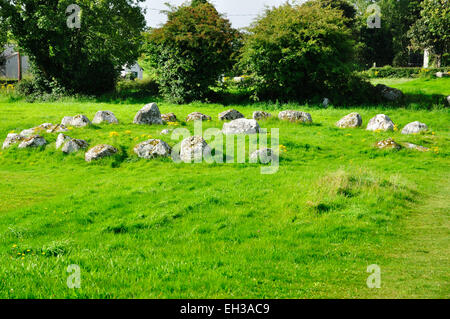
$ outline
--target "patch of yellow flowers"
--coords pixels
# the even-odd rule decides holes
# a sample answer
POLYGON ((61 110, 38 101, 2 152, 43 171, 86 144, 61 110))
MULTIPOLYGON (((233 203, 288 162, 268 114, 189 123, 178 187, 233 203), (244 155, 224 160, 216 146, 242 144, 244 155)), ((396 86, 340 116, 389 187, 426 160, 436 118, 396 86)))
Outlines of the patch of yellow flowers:
POLYGON ((279 145, 280 152, 287 153, 287 150, 286 146, 282 145, 279 145))

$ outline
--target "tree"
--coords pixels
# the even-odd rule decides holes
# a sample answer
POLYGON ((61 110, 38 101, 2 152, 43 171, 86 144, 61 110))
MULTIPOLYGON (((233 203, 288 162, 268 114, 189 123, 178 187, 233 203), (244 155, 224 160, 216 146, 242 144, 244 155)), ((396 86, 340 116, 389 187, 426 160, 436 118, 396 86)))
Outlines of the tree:
POLYGON ((212 4, 207 1, 200 0, 177 7, 172 7, 167 11, 168 21, 163 27, 149 31, 146 35, 146 44, 145 48, 146 54, 152 62, 157 72, 157 78, 164 96, 174 102, 181 103, 187 101, 197 100, 205 98, 210 88, 224 71, 231 67, 236 44, 238 36, 238 32, 232 28, 230 22, 219 14, 212 4))
POLYGON ((349 85, 354 79, 352 72, 353 66, 353 50, 354 42, 351 35, 351 31, 346 24, 348 20, 342 16, 342 11, 322 6, 320 2, 312 1, 301 5, 292 5, 287 3, 276 8, 267 9, 263 16, 259 18, 249 30, 249 34, 244 45, 241 62, 252 75, 256 82, 256 93, 259 98, 289 100, 301 100, 315 97, 320 98, 326 96, 337 99, 339 95, 345 95, 349 85))
POLYGON ((139 49, 141 41, 141 32, 145 26, 145 20, 142 9, 137 5, 144 0, 115 0, 101 1, 79 0, 56 0, 48 1, 22 0, 0 0, 0 15, 8 24, 12 36, 23 53, 28 55, 33 66, 33 71, 37 80, 41 87, 48 90, 56 86, 75 93, 98 94, 113 89, 116 80, 123 65, 135 62, 139 54, 139 49), (82 9, 78 16, 76 8, 66 13, 70 4, 76 4, 82 9), (74 24, 68 24, 69 13, 73 22, 80 17, 80 29, 74 24))
POLYGON ((414 47, 422 49, 432 49, 436 56, 436 66, 440 67, 443 54, 450 51, 450 5, 448 0, 424 0, 421 5, 420 18, 411 28, 408 34, 412 41, 414 47))

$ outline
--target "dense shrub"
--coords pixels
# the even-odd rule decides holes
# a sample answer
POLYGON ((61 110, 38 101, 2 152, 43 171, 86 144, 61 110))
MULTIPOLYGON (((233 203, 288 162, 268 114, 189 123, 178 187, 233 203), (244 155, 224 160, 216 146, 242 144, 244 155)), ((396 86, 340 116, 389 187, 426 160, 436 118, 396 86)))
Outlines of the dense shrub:
POLYGON ((116 93, 120 96, 137 96, 135 95, 144 96, 154 96, 158 95, 159 91, 159 85, 155 80, 151 79, 145 79, 143 80, 123 80, 118 82, 116 86, 116 93))
POLYGON ((244 45, 241 63, 252 76, 255 82, 255 92, 257 97, 265 99, 294 100, 329 97, 336 101, 340 100, 349 89, 358 89, 365 85, 355 85, 360 79, 354 77, 352 70, 353 46, 350 29, 346 25, 347 20, 342 15, 342 11, 330 8, 323 8, 319 3, 312 1, 302 5, 293 5, 285 4, 279 7, 267 10, 263 16, 250 28, 250 32, 244 45))
POLYGON ((381 68, 372 68, 366 71, 361 72, 362 75, 369 78, 409 78, 424 77, 433 76, 437 72, 441 71, 442 72, 446 72, 450 70, 450 68, 431 68, 409 67, 397 68, 389 66, 386 66, 381 68))
POLYGON ((232 28, 230 22, 219 14, 212 4, 205 1, 196 1, 191 4, 173 8, 168 13, 168 21, 163 27, 150 31, 147 35, 147 42, 145 48, 146 53, 156 70, 158 80, 163 95, 170 100, 177 103, 203 99, 208 94, 209 88, 218 80, 220 75, 231 66, 238 35, 237 31, 232 28))

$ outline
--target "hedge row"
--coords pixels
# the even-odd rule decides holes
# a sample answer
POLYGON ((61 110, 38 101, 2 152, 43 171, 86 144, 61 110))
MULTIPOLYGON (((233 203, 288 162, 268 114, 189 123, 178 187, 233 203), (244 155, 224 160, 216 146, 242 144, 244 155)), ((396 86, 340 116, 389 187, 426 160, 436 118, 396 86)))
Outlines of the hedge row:
POLYGON ((362 75, 371 78, 407 78, 426 77, 431 76, 438 72, 446 72, 450 71, 450 67, 438 68, 432 68, 410 67, 395 67, 385 66, 387 67, 376 68, 372 68, 368 70, 361 72, 362 75))

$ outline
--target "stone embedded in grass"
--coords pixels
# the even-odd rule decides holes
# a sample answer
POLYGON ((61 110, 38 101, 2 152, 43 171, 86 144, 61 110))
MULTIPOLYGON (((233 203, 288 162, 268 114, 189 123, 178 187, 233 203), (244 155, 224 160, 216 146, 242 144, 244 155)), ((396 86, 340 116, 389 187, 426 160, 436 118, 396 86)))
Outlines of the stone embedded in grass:
POLYGON ((255 120, 264 120, 268 119, 272 117, 272 114, 269 113, 264 111, 255 111, 253 114, 252 118, 255 120))
POLYGON ((402 98, 403 96, 403 92, 397 89, 393 88, 387 86, 382 84, 378 84, 375 88, 383 99, 390 101, 396 101, 402 98))
POLYGON ((38 135, 33 135, 22 140, 18 147, 19 148, 25 148, 38 147, 43 146, 47 144, 47 141, 42 137, 38 135))
POLYGON ((56 124, 58 125, 53 125, 46 130, 47 133, 56 133, 67 132, 68 130, 65 126, 61 124, 56 124))
POLYGON ((161 116, 163 121, 165 121, 167 123, 177 122, 177 118, 175 114, 173 113, 169 113, 165 114, 162 114, 161 116))
POLYGON ((47 130, 53 126, 53 124, 49 123, 45 123, 35 127, 31 128, 21 131, 20 135, 25 137, 29 137, 41 131, 47 130))
POLYGON ((446 99, 449 105, 450 105, 450 97, 449 95, 446 99))
POLYGON ((192 136, 185 139, 181 142, 180 158, 183 162, 188 163, 195 161, 202 161, 202 157, 209 157, 211 154, 211 149, 204 139, 200 136, 192 136))
POLYGON ((234 109, 230 109, 219 114, 218 116, 219 120, 223 121, 228 120, 234 120, 246 117, 243 114, 238 111, 234 109))
POLYGON ((429 148, 427 148, 423 146, 418 145, 410 143, 403 143, 403 146, 408 149, 413 149, 418 151, 425 152, 429 151, 429 148))
POLYGON ((3 144, 2 149, 5 149, 15 144, 20 141, 22 141, 25 137, 19 134, 15 133, 9 133, 6 138, 3 144))
POLYGON ((326 97, 323 99, 322 106, 324 107, 328 107, 331 103, 331 101, 327 98, 326 97))
POLYGON ((84 115, 78 115, 71 117, 72 116, 67 116, 62 119, 61 124, 65 126, 66 127, 72 126, 75 127, 85 127, 92 124, 90 120, 84 115))
POLYGON ((260 128, 260 127, 256 120, 252 119, 250 119, 240 118, 227 123, 224 123, 222 131, 222 133, 227 135, 232 134, 255 134, 259 132, 260 128))
POLYGON ((168 135, 173 131, 169 129, 165 129, 161 131, 160 134, 163 135, 168 135))
POLYGON ((73 139, 70 137, 63 134, 59 134, 56 141, 56 149, 57 149, 61 148, 62 152, 66 153, 67 154, 79 151, 80 149, 84 149, 88 147, 89 145, 86 141, 78 139, 73 139))
POLYGON ((113 124, 117 124, 119 123, 113 112, 109 111, 98 111, 95 115, 93 120, 92 123, 97 124, 106 123, 113 124))
POLYGON ((160 111, 156 103, 146 104, 141 110, 139 110, 135 116, 133 123, 135 124, 146 125, 161 125, 163 124, 163 120, 162 120, 160 111))
POLYGON ((376 148, 383 149, 395 149, 399 150, 403 147, 397 143, 391 138, 389 138, 389 139, 377 142, 375 145, 376 148))
POLYGON ((101 144, 95 146, 86 152, 85 157, 85 161, 90 162, 94 160, 97 160, 106 157, 111 156, 118 152, 118 150, 112 146, 110 145, 105 144, 101 144))
POLYGON ((251 163, 255 163, 259 161, 264 164, 266 164, 275 160, 276 159, 276 155, 272 149, 270 148, 264 148, 266 149, 261 149, 254 152, 250 155, 250 161, 251 163))
POLYGON ((379 114, 370 120, 367 126, 367 130, 372 131, 382 130, 383 131, 392 131, 394 128, 394 124, 390 118, 387 115, 383 114, 379 114))
POLYGON ((56 146, 55 144, 56 149, 58 149, 62 147, 65 143, 71 139, 72 138, 66 135, 61 133, 62 134, 59 134, 56 140, 56 146))
POLYGON ((165 142, 161 140, 157 139, 150 139, 139 144, 134 147, 134 152, 141 158, 150 159, 160 157, 169 157, 171 153, 171 147, 165 142))
POLYGON ((410 123, 405 126, 402 131, 402 134, 414 134, 419 133, 423 131, 427 131, 428 130, 428 126, 425 124, 418 121, 416 121, 411 123, 410 123))
POLYGON ((311 114, 304 112, 297 111, 293 110, 287 110, 279 113, 278 118, 281 120, 289 121, 291 122, 295 122, 312 123, 312 119, 311 114))
POLYGON ((210 121, 211 119, 211 117, 207 115, 203 114, 199 112, 193 112, 188 115, 186 119, 186 122, 195 121, 210 121))
POLYGON ((341 128, 354 128, 361 127, 362 125, 362 118, 360 114, 355 112, 350 114, 349 114, 337 122, 336 125, 337 126, 341 128))

